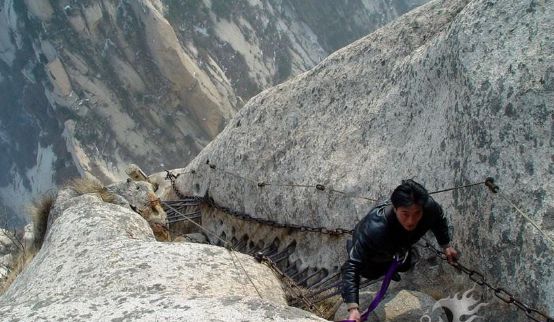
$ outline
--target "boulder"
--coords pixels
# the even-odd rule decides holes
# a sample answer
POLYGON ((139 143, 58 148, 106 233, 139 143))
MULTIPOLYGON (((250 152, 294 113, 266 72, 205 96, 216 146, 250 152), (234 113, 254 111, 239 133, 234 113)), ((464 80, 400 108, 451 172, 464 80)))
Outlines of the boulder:
POLYGON ((63 64, 59 59, 60 58, 56 58, 46 65, 46 66, 50 79, 55 88, 55 93, 63 97, 66 97, 70 95, 72 91, 71 83, 63 64))
POLYGON ((185 241, 189 242, 198 243, 204 243, 204 244, 208 243, 208 240, 204 234, 200 233, 189 233, 191 234, 186 234, 184 237, 185 241))
POLYGON ((0 298, 0 314, 3 320, 23 320, 27 321, 56 320, 88 321, 93 320, 172 320, 195 321, 210 320, 253 321, 324 321, 306 312, 287 306, 279 281, 267 266, 257 263, 252 257, 240 254, 232 254, 224 248, 193 243, 161 243, 156 241, 148 224, 141 216, 125 207, 103 202, 97 194, 75 195, 73 191, 61 190, 52 213, 57 216, 49 228, 43 246, 30 264, 0 298))

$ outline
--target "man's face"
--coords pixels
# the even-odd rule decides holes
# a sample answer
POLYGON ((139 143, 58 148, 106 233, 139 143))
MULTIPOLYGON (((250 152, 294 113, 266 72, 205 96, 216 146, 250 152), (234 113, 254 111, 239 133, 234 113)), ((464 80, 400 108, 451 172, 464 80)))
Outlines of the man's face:
POLYGON ((422 206, 417 204, 412 205, 407 207, 402 207, 394 208, 397 218, 400 223, 407 231, 411 231, 416 228, 418 223, 422 218, 423 212, 422 206))

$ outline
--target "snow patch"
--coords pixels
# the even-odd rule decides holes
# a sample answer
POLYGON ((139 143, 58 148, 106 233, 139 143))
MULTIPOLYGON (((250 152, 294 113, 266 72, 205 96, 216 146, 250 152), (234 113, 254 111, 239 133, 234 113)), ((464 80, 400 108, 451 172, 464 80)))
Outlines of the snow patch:
POLYGON ((11 184, 4 187, 0 187, 0 194, 5 205, 12 209, 28 222, 29 220, 25 209, 33 199, 43 194, 49 190, 55 187, 54 176, 54 165, 57 159, 53 150, 53 146, 48 146, 44 148, 39 145, 37 149, 37 156, 36 163, 34 167, 26 171, 24 178, 13 166, 9 172, 13 179, 11 184), (31 189, 30 192, 23 183, 26 177, 30 182, 31 189))
POLYGON ((12 1, 5 1, 3 7, 0 12, 0 59, 10 66, 15 58, 15 53, 16 49, 12 41, 12 29, 9 20, 12 20, 10 16, 12 1))
POLYGON ((41 148, 39 144, 37 155, 36 166, 32 168, 27 171, 26 176, 31 181, 31 185, 33 194, 39 194, 44 192, 54 187, 55 186, 54 177, 54 165, 57 159, 57 158, 53 150, 53 146, 51 145, 45 148, 41 148))
POLYGON ((194 31, 201 34, 206 37, 209 37, 209 32, 208 34, 207 28, 200 26, 198 26, 194 25, 193 27, 194 31))

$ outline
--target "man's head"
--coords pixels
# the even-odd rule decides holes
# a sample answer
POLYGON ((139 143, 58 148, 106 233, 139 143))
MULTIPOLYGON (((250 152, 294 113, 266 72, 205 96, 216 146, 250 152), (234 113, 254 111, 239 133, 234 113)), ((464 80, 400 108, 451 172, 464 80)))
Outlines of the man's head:
POLYGON ((390 199, 393 205, 396 216, 400 223, 406 230, 411 231, 416 228, 423 215, 423 208, 429 197, 427 190, 420 184, 410 179, 406 180, 403 180, 401 185, 398 186, 393 192, 390 199))

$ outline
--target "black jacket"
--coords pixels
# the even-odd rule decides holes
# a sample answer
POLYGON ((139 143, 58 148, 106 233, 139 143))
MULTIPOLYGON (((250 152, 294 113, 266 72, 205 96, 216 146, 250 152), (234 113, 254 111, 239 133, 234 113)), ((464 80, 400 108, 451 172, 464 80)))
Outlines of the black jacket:
POLYGON ((450 243, 450 238, 447 220, 440 205, 430 197, 423 208, 423 215, 416 228, 412 231, 405 230, 397 219, 390 203, 380 205, 372 209, 356 226, 353 233, 352 246, 349 253, 349 258, 342 268, 342 295, 345 303, 359 303, 359 290, 360 276, 370 277, 373 267, 384 267, 391 263, 395 254, 403 254, 424 235, 431 228, 440 246, 450 243))

